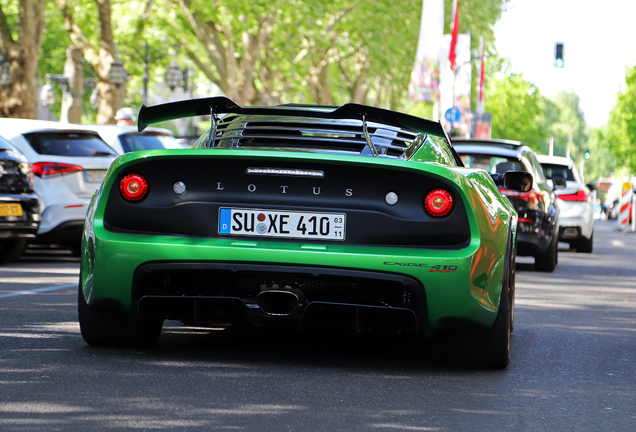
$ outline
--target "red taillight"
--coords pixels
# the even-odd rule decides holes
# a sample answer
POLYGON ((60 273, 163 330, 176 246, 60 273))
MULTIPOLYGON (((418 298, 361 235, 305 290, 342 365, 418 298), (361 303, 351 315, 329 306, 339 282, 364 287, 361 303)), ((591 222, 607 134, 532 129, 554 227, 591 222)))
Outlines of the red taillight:
POLYGON ((537 204, 542 201, 543 197, 542 193, 533 190, 526 192, 520 192, 512 191, 501 188, 500 189, 501 194, 510 198, 517 198, 528 202, 533 204, 537 204))
POLYGON ((62 163, 48 162, 37 162, 32 164, 33 174, 38 177, 45 178, 57 176, 74 172, 82 171, 83 167, 76 165, 62 163))
POLYGON ((148 191, 148 185, 146 180, 141 175, 135 174, 131 174, 126 176, 121 180, 120 185, 120 190, 124 198, 130 201, 138 201, 145 197, 148 191))
POLYGON ((588 195, 584 190, 580 190, 575 194, 566 194, 558 195, 558 196, 561 200, 568 201, 587 201, 588 199, 588 195))
POLYGON ((427 194, 424 200, 424 205, 427 212, 432 216, 437 217, 441 217, 446 215, 452 210, 453 202, 451 195, 446 191, 442 189, 437 189, 432 191, 427 194))

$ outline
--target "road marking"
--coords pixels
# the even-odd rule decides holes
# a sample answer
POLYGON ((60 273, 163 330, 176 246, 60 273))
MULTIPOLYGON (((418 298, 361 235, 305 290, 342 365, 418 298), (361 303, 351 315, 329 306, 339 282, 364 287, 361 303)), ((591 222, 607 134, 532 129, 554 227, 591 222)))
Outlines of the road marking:
POLYGON ((52 291, 69 288, 78 286, 76 284, 68 284, 64 285, 50 287, 47 287, 30 290, 20 291, 2 294, 0 294, 0 298, 13 297, 13 296, 26 295, 35 294, 45 292, 52 291))

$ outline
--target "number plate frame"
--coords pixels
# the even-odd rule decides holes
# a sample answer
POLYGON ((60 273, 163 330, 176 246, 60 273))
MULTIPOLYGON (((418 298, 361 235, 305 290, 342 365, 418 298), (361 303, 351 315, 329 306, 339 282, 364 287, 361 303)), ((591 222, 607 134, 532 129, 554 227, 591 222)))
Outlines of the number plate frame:
POLYGON ((344 241, 346 237, 346 213, 305 212, 271 209, 254 209, 221 207, 219 211, 219 218, 218 231, 219 235, 254 236, 268 238, 286 238, 310 240, 344 241))

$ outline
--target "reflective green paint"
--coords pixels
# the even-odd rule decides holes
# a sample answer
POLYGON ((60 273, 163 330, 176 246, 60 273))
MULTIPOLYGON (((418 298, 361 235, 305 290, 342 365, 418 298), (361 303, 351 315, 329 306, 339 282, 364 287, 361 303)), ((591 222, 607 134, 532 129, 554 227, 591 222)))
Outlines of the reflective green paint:
POLYGON ((418 279, 424 287, 428 309, 429 324, 433 330, 442 318, 460 318, 488 327, 492 325, 496 316, 509 236, 516 235, 516 213, 506 198, 502 197, 487 173, 463 168, 451 168, 432 163, 352 156, 235 150, 195 150, 157 150, 125 154, 114 162, 102 186, 97 192, 88 211, 83 244, 82 273, 82 286, 89 305, 100 299, 117 299, 127 310, 131 309, 132 276, 140 265, 154 261, 271 263, 365 270, 400 274, 418 279), (457 187, 467 210, 471 233, 471 242, 465 249, 449 250, 352 246, 332 243, 318 244, 291 243, 239 240, 115 233, 106 230, 102 223, 106 197, 118 172, 129 165, 150 158, 172 158, 178 163, 178 158, 194 156, 202 158, 240 157, 279 160, 324 160, 346 164, 384 165, 396 169, 424 171, 457 187), (458 266, 454 272, 432 272, 430 266, 458 266), (409 266, 385 264, 392 262, 413 263, 409 266))

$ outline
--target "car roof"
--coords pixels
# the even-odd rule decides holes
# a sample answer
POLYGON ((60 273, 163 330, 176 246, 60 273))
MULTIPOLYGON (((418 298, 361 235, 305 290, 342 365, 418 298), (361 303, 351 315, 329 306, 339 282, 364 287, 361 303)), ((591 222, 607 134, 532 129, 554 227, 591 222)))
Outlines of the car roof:
POLYGON ((461 138, 453 138, 452 141, 453 146, 458 145, 464 145, 469 144, 474 145, 495 146, 504 148, 515 149, 526 145, 520 141, 501 139, 493 139, 485 140, 481 139, 461 138))
POLYGON ((537 154, 537 158, 541 164, 546 163, 566 166, 570 167, 574 165, 573 160, 569 157, 558 156, 542 155, 537 154))
POLYGON ((84 131, 83 127, 78 129, 77 125, 45 120, 24 119, 6 118, 0 118, 0 129, 2 136, 8 139, 15 136, 34 132, 53 131, 84 131))

